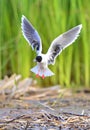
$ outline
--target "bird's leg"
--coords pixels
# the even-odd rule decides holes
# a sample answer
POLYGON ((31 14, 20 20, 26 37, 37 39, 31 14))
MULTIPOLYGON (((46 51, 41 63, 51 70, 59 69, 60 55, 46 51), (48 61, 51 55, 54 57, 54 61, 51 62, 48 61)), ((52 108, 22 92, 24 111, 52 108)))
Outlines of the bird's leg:
POLYGON ((43 73, 42 78, 43 80, 45 77, 43 73))
POLYGON ((44 73, 45 71, 44 69, 43 72, 42 79, 46 78, 45 77, 44 73))
POLYGON ((39 78, 40 77, 39 74, 36 74, 36 78, 39 78))
POLYGON ((36 75, 37 79, 38 78, 41 76, 39 75, 40 69, 38 69, 38 73, 36 75))

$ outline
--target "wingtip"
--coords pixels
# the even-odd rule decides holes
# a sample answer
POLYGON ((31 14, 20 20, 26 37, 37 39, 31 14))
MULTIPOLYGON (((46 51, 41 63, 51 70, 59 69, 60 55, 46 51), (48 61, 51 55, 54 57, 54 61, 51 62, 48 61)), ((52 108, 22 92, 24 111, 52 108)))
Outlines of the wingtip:
POLYGON ((23 15, 22 14, 21 21, 21 25, 23 26, 24 21, 27 21, 30 25, 30 21, 28 21, 28 19, 23 15))
POLYGON ((80 24, 75 27, 77 29, 78 33, 79 34, 82 28, 82 24, 80 24))
POLYGON ((24 14, 23 16, 22 14, 22 18, 25 18, 24 14))
POLYGON ((24 35, 23 26, 24 19, 27 18, 23 15, 22 14, 21 21, 21 30, 23 31, 21 31, 25 39, 26 39, 26 36, 24 35))
MULTIPOLYGON (((23 21, 25 17, 26 16, 22 15, 21 20, 21 29, 23 30, 23 21)), ((24 31, 22 31, 22 32, 23 32, 24 31)))
POLYGON ((26 17, 23 15, 22 14, 21 21, 21 28, 23 33, 23 28, 24 20, 26 20, 26 17))
POLYGON ((24 15, 22 15, 21 19, 21 23, 26 17, 24 15))
POLYGON ((78 25, 79 28, 81 29, 82 28, 82 24, 78 25))

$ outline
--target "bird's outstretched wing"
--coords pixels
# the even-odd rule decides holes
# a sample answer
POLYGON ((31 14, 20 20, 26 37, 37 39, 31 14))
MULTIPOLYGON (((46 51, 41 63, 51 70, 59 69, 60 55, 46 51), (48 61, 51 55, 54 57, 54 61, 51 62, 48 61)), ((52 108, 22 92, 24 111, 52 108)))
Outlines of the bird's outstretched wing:
POLYGON ((42 50, 42 46, 40 37, 38 33, 34 28, 30 22, 29 22, 25 16, 22 16, 21 23, 22 32, 24 37, 31 46, 33 50, 35 49, 37 53, 40 53, 42 50))
POLYGON ((78 37, 82 27, 82 25, 79 25, 75 27, 66 32, 59 36, 55 39, 54 40, 51 44, 50 48, 48 50, 47 54, 46 54, 48 58, 48 66, 50 64, 54 64, 55 60, 55 59, 62 51, 64 49, 73 43, 77 38, 78 37))

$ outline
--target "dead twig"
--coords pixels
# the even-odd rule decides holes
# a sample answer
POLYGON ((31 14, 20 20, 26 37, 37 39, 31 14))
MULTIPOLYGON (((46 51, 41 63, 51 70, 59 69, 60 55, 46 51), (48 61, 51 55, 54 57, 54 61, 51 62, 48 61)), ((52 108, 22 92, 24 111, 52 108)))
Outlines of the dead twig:
POLYGON ((6 82, 1 86, 3 87, 0 87, 0 91, 2 91, 6 89, 6 88, 10 88, 10 87, 15 85, 15 81, 16 82, 21 79, 21 75, 16 75, 18 76, 15 75, 13 76, 6 82))
POLYGON ((20 115, 8 121, 6 121, 0 122, 0 124, 4 124, 3 123, 7 124, 12 122, 25 116, 26 115, 20 115))
POLYGON ((77 116, 86 117, 90 118, 90 116, 86 115, 78 114, 67 112, 62 112, 62 114, 65 114, 77 116))
POLYGON ((29 126, 29 121, 27 121, 27 123, 25 127, 25 130, 27 130, 29 126))

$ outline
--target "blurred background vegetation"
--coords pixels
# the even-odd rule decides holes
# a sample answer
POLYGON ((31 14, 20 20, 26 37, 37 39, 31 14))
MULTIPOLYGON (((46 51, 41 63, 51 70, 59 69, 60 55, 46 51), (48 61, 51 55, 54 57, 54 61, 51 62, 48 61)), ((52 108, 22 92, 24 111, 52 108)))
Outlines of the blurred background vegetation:
POLYGON ((46 86, 58 84, 65 86, 77 86, 75 87, 82 86, 89 87, 90 85, 90 0, 0 0, 0 78, 4 78, 5 75, 12 75, 13 73, 20 74, 24 77, 22 78, 29 76, 35 79, 36 79, 35 75, 31 72, 30 73, 30 68, 31 68, 36 64, 32 62, 35 55, 35 54, 22 35, 21 30, 21 19, 22 15, 24 15, 30 20, 33 25, 38 31, 42 39, 43 47, 43 52, 46 53, 53 39, 55 38, 62 33, 77 25, 82 24, 83 26, 79 37, 74 44, 73 44, 62 52, 62 54, 56 59, 56 63, 54 66, 50 66, 50 67, 55 74, 55 76, 50 77, 43 80, 41 79, 37 79, 39 83, 43 86, 46 86))

